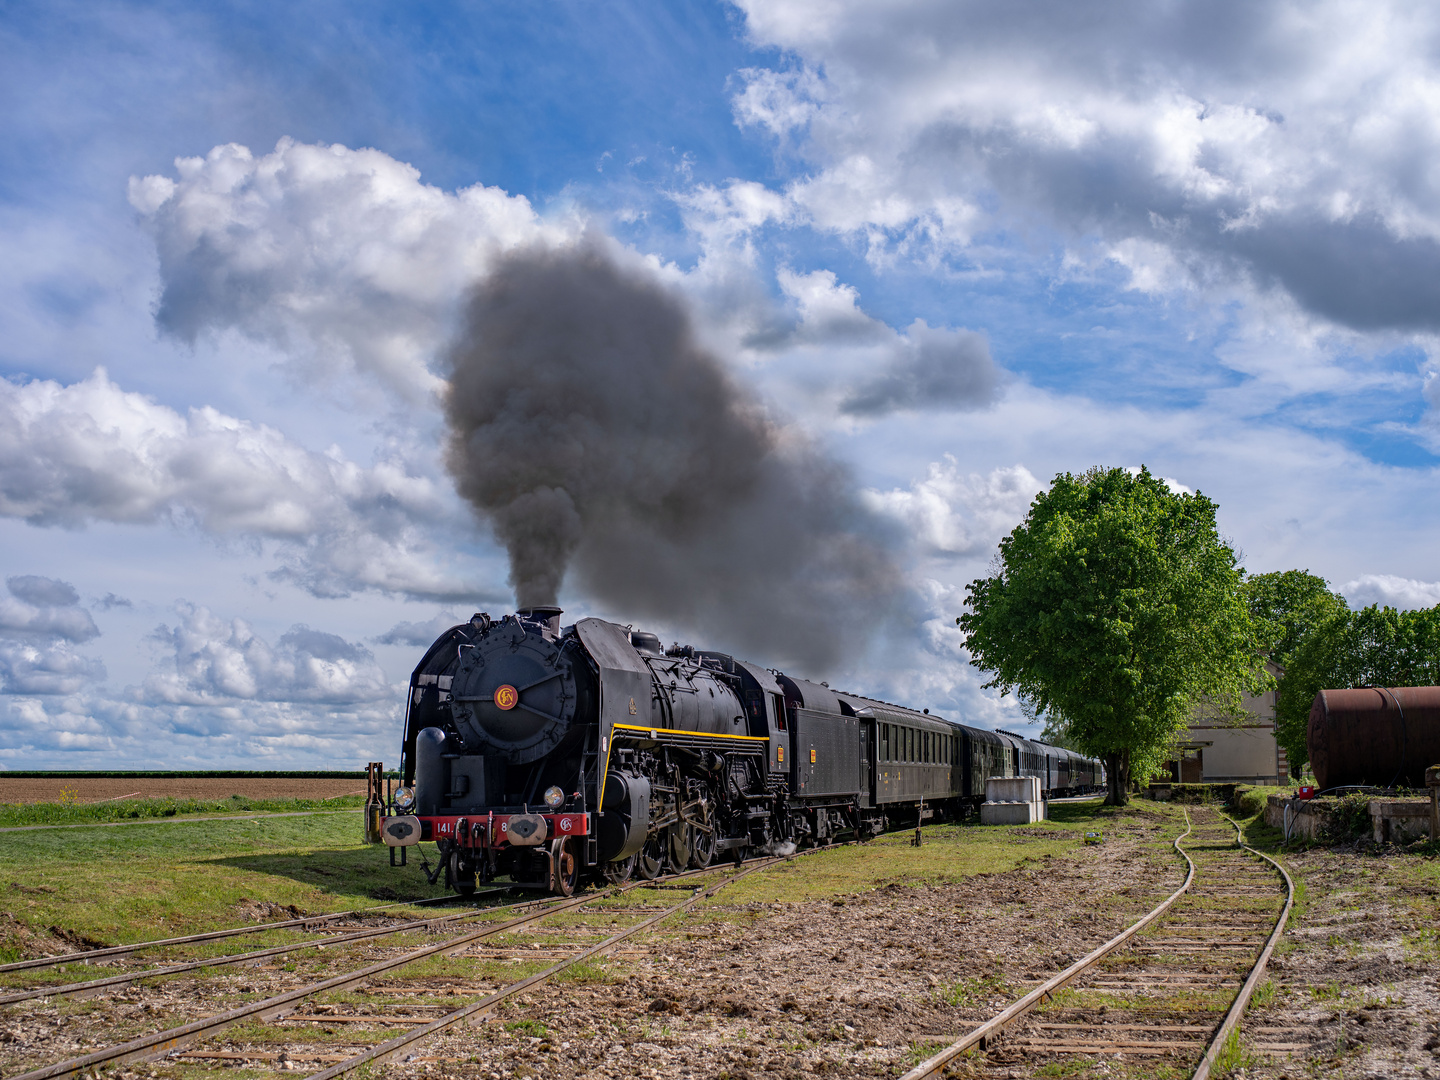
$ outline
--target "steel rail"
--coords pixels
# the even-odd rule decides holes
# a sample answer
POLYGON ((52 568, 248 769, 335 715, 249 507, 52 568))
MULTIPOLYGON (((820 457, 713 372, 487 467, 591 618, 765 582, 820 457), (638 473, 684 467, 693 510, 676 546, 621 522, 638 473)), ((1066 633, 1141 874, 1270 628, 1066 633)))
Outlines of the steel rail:
MULTIPOLYGON (((198 1040, 210 1037, 228 1028, 253 1019, 270 1020, 287 1013, 296 1002, 322 992, 343 989, 405 965, 548 916, 655 883, 639 878, 586 896, 528 901, 528 905, 548 905, 539 910, 473 931, 356 970, 217 1014, 11 1077, 7 1080, 57 1080, 78 1075, 87 1070, 162 1057, 198 1040)), ((673 877, 687 877, 723 868, 719 865, 702 870, 688 871, 673 877)))
POLYGON ((980 1045, 1007 1025, 1027 1013, 1159 918, 1188 891, 1195 877, 1196 869, 1194 862, 1179 843, 1192 832, 1193 827, 1187 809, 1185 815, 1187 829, 1172 842, 1175 849, 1186 861, 1189 869, 1184 881, 1178 889, 1138 921, 1017 1001, 993 1018, 953 1042, 947 1047, 904 1074, 901 1080, 919 1080, 940 1075, 955 1058, 976 1045, 980 1045))
MULTIPOLYGON (((459 899, 459 893, 449 896, 391 903, 371 908, 355 909, 344 912, 303 917, 271 923, 251 925, 179 937, 146 941, 123 945, 102 947, 55 956, 37 958, 0 964, 0 973, 58 966, 69 963, 89 963, 95 960, 120 958, 146 949, 196 943, 273 930, 295 927, 309 928, 349 917, 363 916, 396 907, 417 906, 459 899)), ((488 890, 480 895, 491 895, 508 889, 488 890)))
POLYGON ((1227 815, 1221 814, 1237 831, 1236 844, 1269 863, 1278 871, 1285 883, 1287 891, 1285 904, 1263 949, 1217 1031, 1209 1044, 1191 1080, 1209 1080, 1211 1072, 1229 1040, 1236 1031, 1250 1000, 1262 977, 1271 955, 1287 925, 1294 899, 1294 883, 1287 871, 1278 861, 1246 844, 1243 827, 1227 815))
POLYGON ((782 856, 775 856, 748 867, 706 889, 698 889, 688 898, 584 950, 541 971, 509 985, 425 1025, 414 1029, 310 1076, 305 1080, 333 1080, 364 1066, 388 1061, 411 1045, 435 1033, 462 1021, 474 1022, 492 1011, 498 1004, 572 966, 609 950, 619 943, 688 908, 749 874, 787 860, 782 856))
POLYGON ((501 905, 427 919, 413 920, 387 927, 374 928, 258 950, 155 967, 74 983, 35 987, 0 995, 0 1006, 41 998, 94 996, 106 990, 144 980, 208 968, 226 966, 278 956, 313 948, 318 949, 421 929, 433 930, 447 923, 478 918, 492 911, 556 902, 542 899, 522 902, 514 905, 501 905))

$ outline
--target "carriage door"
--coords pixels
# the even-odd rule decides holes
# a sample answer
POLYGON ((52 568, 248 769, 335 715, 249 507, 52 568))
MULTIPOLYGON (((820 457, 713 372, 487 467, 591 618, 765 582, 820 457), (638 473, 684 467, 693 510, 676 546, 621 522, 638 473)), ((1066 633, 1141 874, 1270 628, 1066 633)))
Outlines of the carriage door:
POLYGON ((859 802, 862 807, 871 807, 875 805, 875 742, 876 728, 874 719, 862 719, 859 724, 860 795, 859 802))

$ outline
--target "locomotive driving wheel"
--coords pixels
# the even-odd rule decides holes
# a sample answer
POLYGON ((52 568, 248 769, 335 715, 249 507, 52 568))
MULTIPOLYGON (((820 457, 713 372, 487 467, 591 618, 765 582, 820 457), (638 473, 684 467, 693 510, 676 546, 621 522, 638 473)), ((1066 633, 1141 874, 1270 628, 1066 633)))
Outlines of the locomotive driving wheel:
POLYGON ((643 848, 636 858, 636 871, 640 877, 646 880, 653 880, 659 877, 664 868, 665 851, 661 832, 654 832, 648 836, 643 848))
POLYGON ((666 830, 668 837, 667 851, 671 872, 681 872, 688 868, 692 858, 691 837, 692 830, 685 823, 677 822, 666 830))
POLYGON ((633 854, 623 859, 607 862, 602 869, 602 875, 608 884, 617 885, 629 880, 634 874, 638 860, 638 856, 633 854))
POLYGON ((551 890, 559 895, 568 897, 574 894, 578 885, 580 866, 573 839, 561 837, 552 841, 550 853, 551 857, 551 890))

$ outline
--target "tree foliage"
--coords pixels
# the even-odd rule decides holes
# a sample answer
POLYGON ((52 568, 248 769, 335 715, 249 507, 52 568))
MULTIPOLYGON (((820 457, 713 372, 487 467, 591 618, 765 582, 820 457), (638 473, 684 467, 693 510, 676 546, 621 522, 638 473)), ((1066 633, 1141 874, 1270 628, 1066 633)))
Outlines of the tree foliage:
POLYGON ((1016 692, 1025 706, 1047 717, 1051 728, 1065 732, 1083 752, 1103 758, 1110 776, 1110 801, 1123 804, 1132 770, 1139 779, 1151 776, 1201 697, 1238 706, 1241 694, 1259 685, 1262 670, 1235 554, 1217 535, 1214 503, 1200 494, 1178 494, 1143 468, 1136 474, 1119 468, 1061 475, 1031 505, 1025 521, 1001 542, 995 574, 969 583, 968 612, 957 620, 966 632, 972 664, 994 674, 986 685, 1016 692))
POLYGON ((1326 580, 1305 570, 1290 570, 1247 576, 1242 586, 1251 616, 1264 649, 1272 661, 1282 668, 1288 669, 1297 649, 1304 640, 1330 618, 1349 610, 1344 596, 1331 591, 1326 580))
POLYGON ((1372 605, 1359 611, 1340 610, 1325 618, 1300 640, 1292 652, 1278 688, 1276 738, 1285 751, 1296 776, 1308 758, 1306 739, 1309 713, 1315 696, 1321 689, 1339 689, 1363 686, 1397 686, 1440 685, 1440 607, 1410 611, 1372 605))

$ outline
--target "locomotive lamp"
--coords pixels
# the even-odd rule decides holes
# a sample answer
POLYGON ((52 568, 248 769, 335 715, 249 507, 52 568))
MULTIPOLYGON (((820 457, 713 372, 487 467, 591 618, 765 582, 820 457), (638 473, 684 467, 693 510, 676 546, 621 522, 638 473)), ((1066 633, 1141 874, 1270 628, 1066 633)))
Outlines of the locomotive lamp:
POLYGON ((564 791, 559 786, 551 786, 544 792, 543 797, 545 804, 552 808, 557 808, 563 803, 565 798, 564 791))
POLYGON ((403 813, 409 813, 413 810, 415 803, 415 791, 413 787, 403 786, 395 791, 393 799, 396 808, 403 813))

